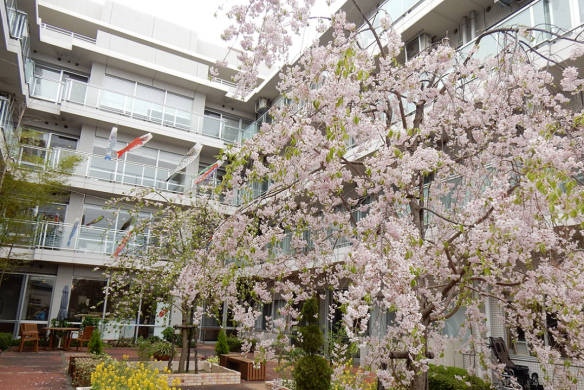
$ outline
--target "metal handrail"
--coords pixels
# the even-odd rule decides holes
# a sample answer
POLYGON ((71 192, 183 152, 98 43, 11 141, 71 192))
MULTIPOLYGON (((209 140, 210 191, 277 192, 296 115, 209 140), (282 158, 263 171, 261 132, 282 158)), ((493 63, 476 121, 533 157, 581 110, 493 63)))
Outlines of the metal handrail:
POLYGON ((44 23, 42 23, 40 28, 55 32, 72 37, 72 38, 77 39, 88 42, 94 44, 96 44, 96 39, 79 34, 65 29, 44 23))
POLYGON ((237 83, 219 78, 219 77, 212 76, 211 79, 211 81, 216 82, 221 84, 226 85, 230 87, 235 88, 237 87, 237 83))

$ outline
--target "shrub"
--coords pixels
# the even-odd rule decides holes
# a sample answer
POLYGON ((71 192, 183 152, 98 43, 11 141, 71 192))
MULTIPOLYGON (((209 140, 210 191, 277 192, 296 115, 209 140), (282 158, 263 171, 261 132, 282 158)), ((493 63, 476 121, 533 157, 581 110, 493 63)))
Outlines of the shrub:
POLYGON ((315 324, 300 327, 299 332, 302 336, 302 340, 300 343, 300 347, 307 353, 312 354, 317 353, 324 343, 324 337, 321 330, 319 325, 315 324))
POLYGON ((97 329, 95 329, 88 343, 88 349, 89 353, 98 354, 103 354, 104 350, 104 344, 97 329))
POLYGON ((430 390, 457 390, 461 389, 478 390, 486 390, 490 389, 490 384, 487 383, 480 378, 474 375, 470 375, 467 371, 461 368, 429 365, 428 380, 430 390), (468 382, 472 385, 469 387, 464 383, 468 382), (457 379, 456 376, 458 376, 462 379, 457 379))
POLYGON ((148 360, 151 358, 158 360, 169 360, 172 354, 174 357, 175 350, 170 342, 162 341, 153 341, 149 339, 144 340, 144 339, 139 340, 138 347, 138 354, 142 360, 148 360))
POLYGON ((232 336, 230 336, 226 339, 228 346, 230 352, 241 352, 242 342, 238 337, 232 336))
POLYGON ((297 390, 325 390, 330 388, 331 378, 333 371, 328 362, 325 358, 317 355, 307 355, 298 360, 294 367, 293 375, 297 390))
POLYGON ((14 344, 12 334, 10 333, 0 333, 0 350, 4 350, 8 349, 14 344))
POLYGON ((225 333, 223 329, 221 329, 218 336, 218 341, 216 345, 215 346, 215 351, 217 355, 218 356, 222 354, 226 354, 230 352, 229 346, 227 342, 227 338, 225 333))
MULTIPOLYGON (((91 376, 92 386, 92 390, 119 389, 147 389, 170 390, 166 376, 161 376, 157 368, 153 370, 143 363, 132 365, 125 361, 108 360, 98 365, 95 371, 91 376)), ((172 389, 177 390, 173 387, 172 389)))
POLYGON ((97 327, 99 325, 100 319, 99 317, 85 317, 82 322, 81 325, 80 329, 84 329, 86 327, 91 326, 95 326, 97 327))

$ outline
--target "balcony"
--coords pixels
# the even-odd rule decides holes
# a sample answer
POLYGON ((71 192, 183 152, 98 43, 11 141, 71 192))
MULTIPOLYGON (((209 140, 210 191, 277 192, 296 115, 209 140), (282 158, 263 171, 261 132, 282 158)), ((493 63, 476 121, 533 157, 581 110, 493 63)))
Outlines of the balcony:
POLYGON ((41 26, 42 32, 48 34, 56 34, 60 36, 70 37, 72 39, 80 40, 92 44, 96 44, 96 39, 82 35, 77 33, 44 23, 42 23, 41 26))
POLYGON ((154 188, 173 193, 184 193, 192 180, 192 176, 180 172, 174 175, 170 181, 165 181, 173 170, 121 160, 105 160, 103 156, 60 148, 43 148, 27 145, 21 145, 17 160, 20 165, 33 167, 44 166, 51 168, 56 168, 63 157, 73 155, 81 157, 82 161, 75 170, 73 175, 116 183, 144 187, 154 188))
MULTIPOLYGON (((16 139, 14 135, 15 130, 13 121, 12 119, 13 109, 11 100, 7 97, 4 96, 0 96, 0 127, 3 136, 3 140, 8 151, 12 151, 13 150, 12 146, 16 139)), ((3 152, 5 151, 3 148, 3 152)))
POLYGON ((27 29, 27 14, 19 10, 17 6, 16 0, 5 0, 5 6, 6 12, 9 28, 9 33, 11 38, 18 39, 22 39, 23 35, 27 29))
MULTIPOLYGON (((82 252, 110 255, 114 252, 123 238, 127 235, 129 231, 82 225, 78 226, 72 236, 74 225, 57 222, 43 221, 26 221, 12 220, 3 225, 2 229, 8 231, 7 236, 10 242, 19 247, 34 249, 72 250, 82 252)), ((146 233, 131 237, 123 251, 130 251, 135 248, 141 248, 154 242, 155 238, 146 233)))
POLYGON ((30 85, 30 95, 36 98, 57 103, 67 102, 87 107, 95 108, 105 112, 109 112, 175 129, 200 134, 221 140, 228 143, 242 142, 244 129, 228 126, 223 120, 152 101, 124 94, 80 81, 69 79, 62 81, 34 75, 30 85))
MULTIPOLYGON (((521 9, 502 21, 488 28, 485 32, 505 26, 524 26, 528 28, 538 28, 556 33, 572 29, 571 21, 555 17, 548 10, 549 5, 543 0, 539 0, 521 9)), ((493 34, 482 38, 478 50, 473 56, 480 58, 483 57, 496 55, 505 43, 503 41, 507 37, 503 34, 493 34)), ((546 34, 542 32, 534 35, 528 38, 521 38, 531 45, 535 46, 547 41, 551 38, 551 34, 546 34)), ((476 39, 469 42, 458 49, 459 53, 466 56, 476 43, 476 39)))
MULTIPOLYGON (((77 166, 72 175, 99 180, 107 182, 140 187, 154 188, 171 193, 182 194, 192 189, 196 195, 214 199, 225 204, 225 197, 214 193, 213 189, 220 185, 221 181, 216 172, 203 183, 192 187, 192 181, 199 175, 188 175, 183 172, 177 172, 169 181, 165 181, 174 170, 171 169, 153 166, 122 160, 105 160, 105 156, 59 148, 42 148, 23 144, 18 151, 17 160, 19 165, 35 168, 40 167, 56 168, 61 160, 66 156, 75 155, 81 157, 82 162, 77 166)), ((234 200, 233 204, 238 204, 239 200, 234 200)))

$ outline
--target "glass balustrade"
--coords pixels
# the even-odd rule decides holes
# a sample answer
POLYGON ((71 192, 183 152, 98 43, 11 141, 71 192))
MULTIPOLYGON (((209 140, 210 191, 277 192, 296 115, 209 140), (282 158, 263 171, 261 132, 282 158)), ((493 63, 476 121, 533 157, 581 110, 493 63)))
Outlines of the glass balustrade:
POLYGON ((7 147, 10 153, 12 153, 15 151, 13 147, 14 142, 16 141, 14 125, 12 118, 13 109, 11 100, 4 96, 0 96, 0 127, 2 130, 7 147))
MULTIPOLYGON (((73 250, 90 253, 105 254, 111 254, 115 252, 123 238, 127 236, 129 232, 126 230, 119 230, 90 226, 78 225, 76 229, 74 224, 67 224, 56 222, 41 221, 37 222, 22 222, 28 227, 27 232, 34 232, 34 238, 31 242, 31 247, 42 249, 50 249, 73 250)), ((130 238, 121 253, 149 245, 156 239, 147 233, 137 235, 130 238)))
MULTIPOLYGON (((94 107, 98 109, 173 128, 199 133, 231 143, 240 142, 242 139, 243 129, 228 126, 221 119, 195 113, 144 99, 95 86, 76 80, 68 79, 65 83, 62 100, 86 106, 94 107)), ((36 94, 50 96, 49 100, 54 100, 53 97, 58 91, 56 86, 50 87, 48 82, 41 82, 41 90, 36 94)))
POLYGON ((23 12, 18 10, 17 4, 15 0, 5 0, 5 6, 6 12, 9 28, 9 33, 12 38, 17 39, 22 39, 23 34, 27 27, 27 14, 23 12))
POLYGON ((121 160, 106 160, 101 156, 58 148, 49 149, 26 145, 22 145, 17 159, 19 164, 31 167, 46 167, 55 168, 63 158, 72 154, 80 156, 84 159, 76 168, 74 174, 80 176, 98 179, 124 184, 154 188, 175 193, 184 193, 187 181, 187 174, 180 172, 175 174, 171 179, 166 181, 173 170, 121 160))
POLYGON ((63 84, 61 81, 43 77, 37 76, 35 75, 32 80, 32 84, 30 87, 30 95, 36 98, 56 102, 60 101, 61 92, 63 84))
MULTIPOLYGON (((539 0, 527 6, 504 20, 489 28, 489 30, 503 27, 518 26, 540 29, 558 34, 567 33, 577 26, 573 24, 570 14, 571 2, 565 2, 557 0, 539 0)), ((505 44, 508 37, 504 34, 495 34, 483 37, 480 42, 478 51, 476 52, 475 57, 485 57, 489 55, 496 55, 505 44)), ((532 46, 537 45, 553 38, 552 34, 541 32, 532 32, 530 36, 519 38, 532 46)), ((460 48, 459 51, 465 57, 477 41, 473 40, 460 48)), ((581 24, 584 20, 580 20, 581 24)))

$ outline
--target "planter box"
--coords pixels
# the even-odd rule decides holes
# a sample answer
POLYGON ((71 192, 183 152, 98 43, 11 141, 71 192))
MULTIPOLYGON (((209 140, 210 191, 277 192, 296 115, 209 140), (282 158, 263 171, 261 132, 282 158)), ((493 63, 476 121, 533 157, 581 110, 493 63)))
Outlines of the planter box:
MULTIPOLYGON (((178 386, 191 386, 210 385, 233 384, 239 384, 241 381, 241 376, 240 372, 234 371, 220 366, 216 364, 205 362, 199 362, 199 374, 194 374, 193 372, 185 373, 175 373, 167 374, 169 386, 176 380, 179 380, 178 386)), ((162 370, 166 365, 162 361, 162 370)), ((173 369, 176 367, 173 363, 173 369)))
POLYGON ((265 389, 268 390, 287 390, 289 389, 285 387, 278 384, 274 382, 265 382, 265 389))
MULTIPOLYGON (((221 385, 222 384, 239 384, 241 381, 241 376, 240 372, 234 371, 220 366, 216 364, 200 361, 198 365, 199 369, 199 374, 195 374, 194 372, 180 373, 162 374, 164 370, 167 366, 167 362, 150 362, 149 364, 153 368, 158 368, 162 375, 167 376, 169 385, 172 385, 173 381, 177 380, 179 386, 221 385)), ((178 368, 178 362, 173 362, 173 369, 178 368)), ((77 389, 89 390, 91 387, 82 387, 77 389)), ((195 368, 191 365, 191 369, 195 368)))

